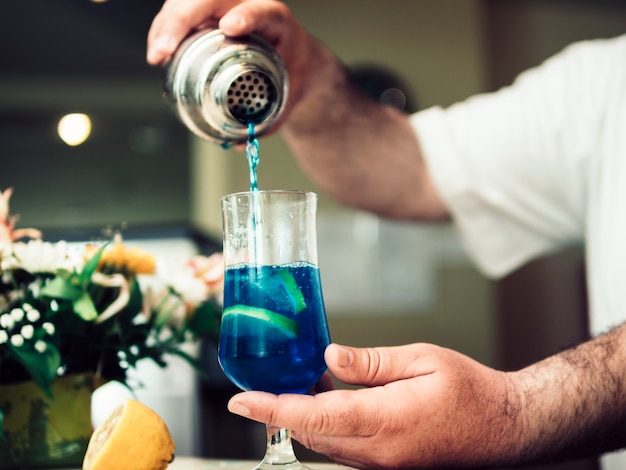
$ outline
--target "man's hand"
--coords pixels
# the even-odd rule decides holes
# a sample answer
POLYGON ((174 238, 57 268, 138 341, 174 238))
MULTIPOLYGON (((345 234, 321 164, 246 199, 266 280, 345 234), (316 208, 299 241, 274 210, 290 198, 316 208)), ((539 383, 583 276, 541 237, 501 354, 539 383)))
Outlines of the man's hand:
POLYGON ((245 35, 263 27, 264 18, 272 18, 272 13, 267 11, 275 7, 280 10, 280 5, 276 2, 236 0, 166 0, 161 9, 154 19, 148 34, 148 48, 147 59, 149 63, 155 65, 163 63, 170 57, 183 39, 193 31, 209 28, 222 28, 225 33, 232 36, 245 35), (268 13, 258 13, 264 9, 268 13))
POLYGON ((369 387, 356 390, 334 390, 312 396, 287 394, 278 396, 261 392, 246 392, 232 398, 228 406, 232 412, 255 420, 290 429, 295 439, 338 462, 361 468, 446 468, 460 464, 467 468, 503 461, 502 454, 517 455, 519 443, 516 423, 520 413, 520 395, 507 374, 490 369, 456 352, 426 344, 415 344, 401 347, 361 349, 332 345, 326 350, 326 360, 330 370, 337 378, 347 383, 369 387))
POLYGON ((626 447, 626 324, 603 335, 516 372, 500 372, 484 366, 457 352, 427 344, 415 344, 401 347, 360 349, 334 345, 327 347, 326 360, 330 371, 339 379, 349 384, 367 386, 356 390, 334 390, 311 396, 287 394, 278 396, 261 392, 247 392, 233 396, 228 407, 234 413, 276 426, 291 429, 295 439, 338 462, 361 468, 471 468, 558 461, 593 456, 626 447))
POLYGON ((220 28, 224 34, 235 37, 255 33, 271 43, 281 57, 288 71, 289 77, 289 91, 288 108, 285 113, 299 101, 310 78, 314 76, 320 61, 319 54, 327 55, 326 51, 305 30, 295 19, 286 5, 282 2, 275 0, 166 0, 161 10, 154 19, 148 34, 147 49, 147 61, 153 65, 163 64, 169 59, 183 39, 193 31, 209 28, 220 28))

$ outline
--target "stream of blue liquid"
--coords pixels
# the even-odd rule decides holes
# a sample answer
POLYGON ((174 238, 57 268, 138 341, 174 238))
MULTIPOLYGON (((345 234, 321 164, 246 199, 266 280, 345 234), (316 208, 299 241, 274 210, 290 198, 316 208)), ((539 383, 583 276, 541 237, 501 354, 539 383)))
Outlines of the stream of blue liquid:
MULTIPOLYGON (((257 168, 259 161, 259 144, 255 132, 254 125, 251 121, 248 125, 248 138, 246 144, 246 157, 249 165, 250 183, 250 192, 258 192, 257 172, 257 168)), ((250 199, 251 206, 250 221, 250 226, 254 234, 257 230, 257 224, 260 216, 259 211, 259 207, 255 196, 250 199)), ((257 235, 253 237, 249 255, 251 262, 258 262, 258 255, 259 251, 257 235)))
POLYGON ((250 179, 250 191, 258 191, 257 172, 257 168, 259 161, 259 144, 255 132, 254 123, 250 122, 248 125, 248 138, 246 144, 246 156, 249 165, 250 179))

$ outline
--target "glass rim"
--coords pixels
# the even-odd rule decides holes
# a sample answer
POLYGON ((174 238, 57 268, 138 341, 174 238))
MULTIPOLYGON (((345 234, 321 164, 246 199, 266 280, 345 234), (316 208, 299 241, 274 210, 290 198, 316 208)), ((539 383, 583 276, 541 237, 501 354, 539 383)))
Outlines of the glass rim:
POLYGON ((239 196, 246 196, 246 197, 254 195, 279 194, 304 195, 302 196, 311 197, 318 199, 318 194, 312 191, 300 190, 266 189, 268 190, 257 190, 241 191, 227 194, 221 197, 219 201, 223 201, 235 198, 239 196))

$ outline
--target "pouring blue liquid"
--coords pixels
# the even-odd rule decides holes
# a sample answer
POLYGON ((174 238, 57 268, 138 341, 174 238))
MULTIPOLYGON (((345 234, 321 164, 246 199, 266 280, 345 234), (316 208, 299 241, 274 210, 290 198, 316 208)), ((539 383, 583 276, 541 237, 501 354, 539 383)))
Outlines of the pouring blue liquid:
POLYGON ((257 137, 255 133, 254 124, 255 123, 251 122, 248 125, 248 137, 246 145, 246 156, 249 165, 250 179, 250 191, 258 191, 257 172, 257 168, 259 161, 259 145, 257 137))

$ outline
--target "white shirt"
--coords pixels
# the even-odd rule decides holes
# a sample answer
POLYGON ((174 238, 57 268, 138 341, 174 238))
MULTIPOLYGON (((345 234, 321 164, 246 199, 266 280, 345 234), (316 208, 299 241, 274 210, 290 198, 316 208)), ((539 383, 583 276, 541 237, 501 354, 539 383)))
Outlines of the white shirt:
MULTIPOLYGON (((540 66, 522 73, 513 85, 494 93, 478 95, 447 109, 433 108, 414 114, 412 120, 435 184, 452 215, 468 252, 485 274, 494 277, 503 276, 531 260, 572 243, 585 242, 591 333, 598 334, 626 321, 626 35, 612 39, 587 41, 572 45, 540 66)), ((626 455, 619 453, 603 459, 603 469, 626 469, 626 455)))

